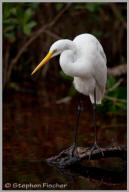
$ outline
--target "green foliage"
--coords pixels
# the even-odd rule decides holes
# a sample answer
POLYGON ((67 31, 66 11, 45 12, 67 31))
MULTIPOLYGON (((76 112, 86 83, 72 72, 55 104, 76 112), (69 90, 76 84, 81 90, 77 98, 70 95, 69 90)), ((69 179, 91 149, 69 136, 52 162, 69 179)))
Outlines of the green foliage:
POLYGON ((73 77, 67 75, 62 71, 59 72, 61 76, 65 79, 69 80, 73 80, 73 77))
POLYGON ((33 18, 35 8, 36 10, 38 5, 37 3, 3 3, 3 34, 5 38, 8 38, 12 40, 15 40, 16 36, 16 34, 20 31, 24 33, 25 35, 29 35, 31 32, 33 27, 36 26, 36 22, 33 18))
MULTIPOLYGON (((116 100, 117 101, 109 100, 105 98, 102 100, 102 104, 97 106, 97 110, 101 112, 103 111, 107 112, 116 113, 121 113, 119 112, 126 111, 127 109, 127 104, 128 103, 119 101, 119 99, 123 99, 126 100, 127 98, 127 87, 123 87, 119 86, 121 87, 117 87, 108 93, 107 92, 107 96, 112 97, 110 98, 115 98, 116 100)), ((111 88, 116 84, 116 79, 114 77, 110 76, 107 82, 106 89, 110 89, 111 88)))
POLYGON ((106 86, 107 89, 112 88, 110 87, 114 87, 113 86, 116 82, 115 78, 112 76, 111 75, 108 79, 106 86))
POLYGON ((103 2, 89 2, 85 3, 74 3, 72 4, 73 16, 75 12, 76 15, 76 12, 80 12, 81 15, 81 12, 85 12, 87 14, 88 18, 86 18, 87 27, 87 31, 86 32, 90 31, 90 33, 91 33, 97 37, 98 38, 102 37, 106 35, 107 34, 103 33, 103 29, 102 31, 103 25, 99 26, 99 24, 101 24, 103 20, 104 17, 105 19, 105 26, 107 21, 108 22, 109 21, 105 18, 107 17, 104 12, 105 9, 104 8, 105 3, 103 2), (89 27, 93 25, 94 22, 94 27, 91 28, 89 27))
POLYGON ((99 31, 95 30, 91 33, 95 36, 98 37, 98 38, 102 36, 102 32, 98 30, 99 31))
POLYGON ((62 8, 64 5, 64 3, 56 3, 55 5, 57 10, 63 9, 62 8))
POLYGON ((75 9, 86 9, 91 12, 95 12, 98 11, 102 12, 103 8, 102 10, 101 4, 102 5, 105 3, 101 3, 97 2, 98 3, 94 2, 96 3, 79 3, 75 4, 75 9))
POLYGON ((72 97, 73 96, 76 94, 76 91, 73 84, 72 84, 69 90, 69 91, 68 95, 72 97))

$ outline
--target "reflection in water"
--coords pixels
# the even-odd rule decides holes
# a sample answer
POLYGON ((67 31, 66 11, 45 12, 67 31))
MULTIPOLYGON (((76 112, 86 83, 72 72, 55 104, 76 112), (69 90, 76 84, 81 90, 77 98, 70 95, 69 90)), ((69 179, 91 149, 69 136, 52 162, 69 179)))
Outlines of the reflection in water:
MULTIPOLYGON (((76 116, 76 97, 69 104, 56 104, 56 96, 49 92, 47 96, 41 97, 26 93, 13 93, 4 98, 3 111, 3 154, 4 158, 3 165, 3 183, 28 183, 39 184, 44 182, 52 184, 58 183, 61 184, 67 184, 66 189, 76 190, 77 189, 88 189, 86 190, 95 189, 126 189, 126 169, 125 165, 121 159, 103 159, 96 161, 84 161, 80 166, 70 170, 65 170, 61 173, 57 168, 48 166, 45 162, 45 159, 58 153, 72 144, 73 139, 74 127, 76 116), (69 179, 73 177, 73 180, 69 179), (68 176, 70 174, 73 176, 68 176)), ((126 115, 122 115, 118 117, 104 114, 98 114, 97 118, 98 138, 100 146, 106 146, 111 143, 112 139, 116 140, 120 144, 126 144, 126 115)), ((85 110, 81 115, 78 142, 80 146, 92 146, 94 139, 94 132, 92 112, 92 107, 88 100, 85 103, 85 110)), ((35 189, 41 189, 39 186, 35 189)), ((46 187, 42 189, 48 189, 46 187)))
POLYGON ((80 176, 84 179, 88 178, 90 180, 94 183, 101 182, 101 184, 112 185, 118 185, 121 183, 119 182, 124 182, 126 179, 127 174, 126 169, 126 168, 122 170, 123 171, 119 172, 119 175, 117 171, 113 171, 95 167, 86 167, 79 164, 78 165, 70 167, 71 168, 63 169, 57 169, 61 172, 60 173, 70 178, 70 176, 72 180, 77 180, 80 176))

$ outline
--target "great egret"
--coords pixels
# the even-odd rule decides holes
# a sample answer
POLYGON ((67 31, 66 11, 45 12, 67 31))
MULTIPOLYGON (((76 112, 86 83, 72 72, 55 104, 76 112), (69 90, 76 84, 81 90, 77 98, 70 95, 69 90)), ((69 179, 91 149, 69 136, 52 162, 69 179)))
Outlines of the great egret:
MULTIPOLYGON (((66 74, 73 77, 74 79, 73 83, 76 90, 80 93, 84 95, 88 95, 90 98, 91 102, 93 105, 94 116, 94 120, 95 138, 93 147, 91 148, 91 152, 92 154, 93 150, 98 149, 103 153, 101 149, 98 145, 97 143, 96 130, 96 104, 101 104, 101 101, 104 95, 105 87, 107 79, 107 71, 106 62, 107 62, 105 54, 102 46, 95 36, 87 33, 86 34, 82 34, 75 37, 73 41, 71 40, 66 39, 58 40, 51 46, 48 54, 35 69, 32 73, 33 74, 39 69, 53 57, 59 55, 60 53, 60 58, 59 62, 62 69, 66 74)), ((81 107, 80 102, 80 98, 79 100, 78 109, 78 113, 75 130, 74 141, 73 145, 72 146, 72 157, 74 154, 75 150, 77 146, 77 134, 80 116, 81 107)))

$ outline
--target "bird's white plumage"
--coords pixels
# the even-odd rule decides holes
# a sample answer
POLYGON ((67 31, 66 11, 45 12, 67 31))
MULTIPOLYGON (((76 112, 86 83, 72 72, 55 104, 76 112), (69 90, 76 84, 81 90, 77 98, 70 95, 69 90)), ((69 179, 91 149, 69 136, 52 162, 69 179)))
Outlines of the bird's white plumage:
POLYGON ((96 87, 96 104, 100 104, 104 94, 107 77, 106 57, 103 49, 97 38, 90 34, 82 34, 75 37, 73 41, 65 39, 56 41, 50 48, 50 52, 56 50, 56 52, 53 56, 60 54, 60 65, 62 69, 66 74, 71 76, 75 78, 73 82, 76 90, 81 93, 85 95, 89 95, 91 102, 94 103, 94 90, 96 87))

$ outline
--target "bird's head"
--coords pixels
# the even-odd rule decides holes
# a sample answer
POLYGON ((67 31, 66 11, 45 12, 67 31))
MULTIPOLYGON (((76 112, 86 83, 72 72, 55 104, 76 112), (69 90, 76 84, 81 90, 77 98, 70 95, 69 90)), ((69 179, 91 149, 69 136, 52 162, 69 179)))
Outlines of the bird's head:
POLYGON ((60 54, 65 50, 69 49, 72 41, 71 40, 63 39, 62 40, 58 40, 54 43, 52 45, 49 50, 48 54, 46 56, 34 70, 32 73, 32 75, 36 72, 43 66, 44 66, 44 64, 48 62, 51 58, 60 54))

